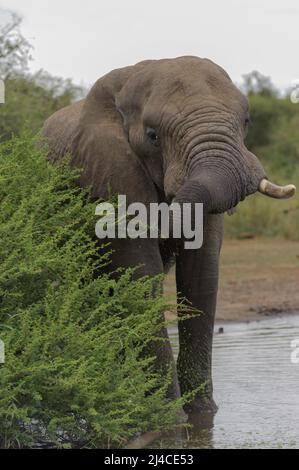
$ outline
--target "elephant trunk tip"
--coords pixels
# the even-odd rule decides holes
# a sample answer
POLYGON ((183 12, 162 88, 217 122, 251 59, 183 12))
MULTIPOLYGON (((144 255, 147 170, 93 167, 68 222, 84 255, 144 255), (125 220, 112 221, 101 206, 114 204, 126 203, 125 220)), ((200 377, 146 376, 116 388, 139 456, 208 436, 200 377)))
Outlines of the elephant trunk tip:
POLYGON ((280 186, 273 183, 267 179, 263 178, 260 183, 258 188, 259 192, 270 197, 278 199, 288 199, 294 196, 294 195, 296 191, 296 186, 292 184, 289 184, 284 186, 280 186))

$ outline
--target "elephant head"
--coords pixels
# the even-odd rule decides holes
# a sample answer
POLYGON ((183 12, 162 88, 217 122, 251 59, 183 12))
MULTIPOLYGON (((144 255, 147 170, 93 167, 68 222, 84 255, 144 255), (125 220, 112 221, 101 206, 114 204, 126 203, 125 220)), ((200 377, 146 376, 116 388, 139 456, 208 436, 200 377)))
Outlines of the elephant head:
POLYGON ((203 202, 205 211, 211 213, 220 213, 231 209, 247 196, 258 191, 268 196, 286 199, 294 194, 294 185, 277 186, 269 181, 260 162, 244 145, 249 119, 248 100, 236 87, 223 69, 207 59, 188 56, 171 59, 145 61, 136 65, 113 71, 97 81, 86 99, 73 143, 74 161, 86 169, 81 181, 92 185, 96 196, 101 195, 101 188, 114 183, 113 174, 125 155, 128 160, 136 158, 157 189, 169 202, 173 199, 178 202, 203 202), (110 166, 103 166, 100 154, 112 162, 110 166))

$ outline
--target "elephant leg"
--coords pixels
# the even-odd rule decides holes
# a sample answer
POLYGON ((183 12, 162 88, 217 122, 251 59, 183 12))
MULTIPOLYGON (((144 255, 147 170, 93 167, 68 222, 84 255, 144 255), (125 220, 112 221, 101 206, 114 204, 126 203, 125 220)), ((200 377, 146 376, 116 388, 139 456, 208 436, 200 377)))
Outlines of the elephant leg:
POLYGON ((178 322, 180 348, 177 365, 179 381, 182 394, 190 392, 201 387, 190 404, 186 405, 185 409, 187 413, 216 411, 217 408, 213 399, 213 392, 211 368, 212 362, 212 345, 218 283, 218 263, 223 234, 223 215, 208 215, 204 223, 204 239, 202 247, 198 250, 184 249, 182 244, 177 255, 176 268, 177 291, 179 300, 183 298, 187 300, 186 305, 191 305, 202 312, 198 316, 178 322))
MULTIPOLYGON (((108 268, 112 272, 116 270, 120 267, 134 267, 138 266, 134 274, 135 279, 145 276, 149 276, 153 277, 163 273, 164 269, 159 247, 158 240, 154 239, 135 239, 137 240, 123 239, 119 240, 115 239, 111 245, 112 250, 111 259, 111 263, 108 268)), ((170 367, 172 368, 172 380, 167 392, 167 397, 172 398, 178 398, 180 395, 175 363, 166 327, 162 326, 157 336, 158 339, 148 344, 144 353, 156 358, 155 363, 155 368, 165 376, 168 372, 170 367)), ((161 295, 162 291, 162 285, 155 284, 153 295, 161 295)), ((161 312, 161 324, 164 325, 164 312, 161 312)))

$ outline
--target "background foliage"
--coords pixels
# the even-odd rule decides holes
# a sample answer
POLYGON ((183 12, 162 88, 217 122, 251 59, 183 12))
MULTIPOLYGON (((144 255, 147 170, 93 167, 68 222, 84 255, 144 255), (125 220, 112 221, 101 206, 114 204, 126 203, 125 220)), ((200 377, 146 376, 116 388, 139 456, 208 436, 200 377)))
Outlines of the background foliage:
POLYGON ((28 73, 28 66, 30 59, 31 46, 21 33, 20 27, 21 19, 16 15, 7 13, 7 23, 0 25, 0 79, 4 80, 5 86, 5 104, 0 104, 0 139, 3 141, 21 133, 28 129, 32 132, 38 132, 42 126, 45 119, 58 109, 68 105, 73 101, 82 97, 84 91, 81 86, 74 85, 70 79, 63 79, 59 77, 54 77, 45 71, 41 70, 34 74, 28 73))
MULTIPOLYGON (((244 90, 248 95, 250 106, 251 123, 246 142, 247 147, 261 160, 268 176, 271 180, 280 184, 294 183, 299 188, 299 104, 293 104, 288 96, 280 97, 278 92, 272 84, 269 78, 263 76, 257 72, 253 72, 244 77, 244 90)), ((256 235, 273 237, 278 236, 294 240, 299 240, 299 206, 298 197, 284 201, 278 201, 255 194, 239 204, 235 215, 226 218, 226 236, 239 238, 256 235)))

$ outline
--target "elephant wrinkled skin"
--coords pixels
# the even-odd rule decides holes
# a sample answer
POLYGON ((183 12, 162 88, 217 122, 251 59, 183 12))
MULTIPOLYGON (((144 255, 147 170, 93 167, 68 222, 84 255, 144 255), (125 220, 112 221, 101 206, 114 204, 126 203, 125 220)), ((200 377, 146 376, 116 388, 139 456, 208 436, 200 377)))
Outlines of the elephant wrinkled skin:
MULTIPOLYGON (((180 390, 185 393, 203 384, 202 389, 186 408, 187 412, 208 412, 216 409, 213 399, 211 374, 212 342, 218 280, 218 261, 223 235, 223 213, 231 209, 247 196, 258 191, 277 198, 291 197, 295 189, 292 185, 280 187, 270 183, 260 162, 244 145, 249 119, 248 101, 234 85, 225 71, 208 59, 188 56, 173 59, 149 60, 110 72, 96 82, 85 99, 55 113, 44 123, 43 134, 49 145, 49 159, 55 161, 68 152, 72 154, 72 164, 84 169, 79 184, 91 186, 93 198, 107 198, 107 190, 127 196, 128 203, 141 202, 147 205, 153 202, 204 202, 204 243, 199 250, 186 250, 180 242, 176 247, 171 240, 162 243, 155 239, 113 240, 112 268, 141 265, 139 275, 154 275, 163 272, 171 254, 176 254, 176 279, 178 296, 203 313, 199 316, 178 323, 180 348, 177 367, 180 390)), ((166 366, 173 361, 169 341, 160 342, 155 351, 158 364, 166 366)), ((174 367, 174 382, 168 394, 176 396, 179 391, 174 367)), ((167 339, 167 333, 164 329, 162 333, 167 339)))

